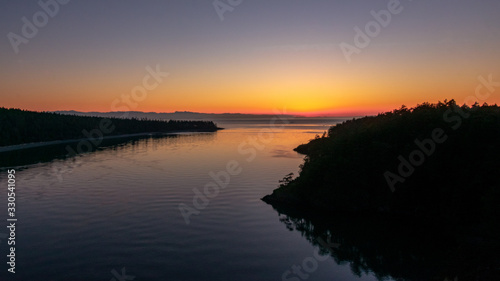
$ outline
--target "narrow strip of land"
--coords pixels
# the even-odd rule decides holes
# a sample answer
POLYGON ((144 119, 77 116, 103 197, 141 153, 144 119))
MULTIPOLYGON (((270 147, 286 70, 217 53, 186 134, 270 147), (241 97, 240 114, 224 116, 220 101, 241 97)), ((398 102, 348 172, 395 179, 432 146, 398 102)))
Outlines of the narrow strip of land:
MULTIPOLYGON (((5 152, 13 151, 17 150, 34 148, 55 145, 75 143, 82 141, 88 140, 88 138, 80 138, 78 139, 61 140, 29 143, 8 146, 0 147, 0 153, 5 152)), ((106 139, 127 138, 145 136, 151 136, 174 135, 182 134, 203 133, 207 133, 209 132, 197 131, 174 131, 170 132, 153 132, 145 133, 127 134, 106 136, 101 139, 106 139)))
POLYGON ((162 120, 142 118, 106 118, 91 116, 64 115, 56 113, 44 112, 38 112, 16 109, 9 109, 0 107, 0 152, 9 151, 78 142, 83 140, 123 138, 152 135, 175 134, 186 132, 214 132, 221 129, 213 121, 198 121, 162 120))

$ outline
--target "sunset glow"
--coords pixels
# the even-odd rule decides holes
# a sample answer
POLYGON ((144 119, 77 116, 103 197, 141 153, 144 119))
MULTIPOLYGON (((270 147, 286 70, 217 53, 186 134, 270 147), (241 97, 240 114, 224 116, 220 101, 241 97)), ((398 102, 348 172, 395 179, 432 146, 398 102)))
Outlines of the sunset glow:
MULTIPOLYGON (((386 9, 388 1, 371 1, 367 3, 316 1, 312 3, 300 1, 277 1, 267 5, 264 1, 244 2, 233 11, 225 13, 222 22, 210 3, 187 4, 181 1, 151 1, 139 9, 130 2, 96 3, 76 1, 60 6, 60 12, 38 31, 35 37, 18 46, 19 54, 15 53, 8 37, 1 41, 2 81, 0 85, 2 106, 42 111, 68 110, 89 111, 107 111, 126 110, 168 112, 172 111, 270 113, 275 109, 287 108, 288 112, 304 115, 326 115, 330 116, 375 114, 402 106, 454 98, 460 105, 473 96, 480 82, 479 77, 500 81, 500 66, 494 56, 500 47, 499 18, 500 3, 494 1, 433 3, 429 1, 401 2, 402 12, 392 15, 391 22, 369 41, 369 45, 350 57, 350 64, 340 47, 342 43, 355 44, 356 27, 362 29, 374 19, 370 12, 386 9), (130 96, 134 88, 142 85, 148 68, 157 68, 170 74, 148 91, 145 98, 127 103, 122 102, 123 96, 130 96), (92 14, 92 22, 86 19, 88 13, 92 14)), ((0 4, 6 15, 0 28, 4 35, 11 33, 22 35, 23 17, 29 18, 41 8, 33 1, 29 4, 14 3, 0 4)), ((500 103, 500 96, 492 92, 487 99, 475 99, 481 103, 500 103)))

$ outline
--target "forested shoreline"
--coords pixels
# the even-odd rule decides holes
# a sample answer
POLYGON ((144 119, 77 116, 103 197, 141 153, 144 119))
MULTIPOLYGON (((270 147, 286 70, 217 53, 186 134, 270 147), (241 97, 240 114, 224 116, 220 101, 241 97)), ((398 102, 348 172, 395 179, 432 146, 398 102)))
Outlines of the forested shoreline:
POLYGON ((380 213, 400 216, 429 218, 460 222, 490 223, 497 224, 500 213, 500 181, 498 177, 500 153, 500 107, 492 105, 459 106, 453 100, 433 104, 425 103, 412 108, 404 107, 374 116, 351 120, 330 128, 327 135, 315 139, 295 149, 306 156, 298 177, 289 175, 281 181, 281 186, 262 200, 273 205, 292 206, 320 210, 324 212, 371 213, 380 213))
POLYGON ((181 131, 204 132, 213 132, 219 129, 215 123, 211 121, 191 121, 138 119, 136 118, 108 118, 104 119, 100 117, 86 117, 47 112, 39 112, 10 108, 0 107, 0 146, 6 146, 30 143, 72 139, 87 138, 97 134, 105 136, 113 136, 130 134, 149 133, 164 133, 181 131))

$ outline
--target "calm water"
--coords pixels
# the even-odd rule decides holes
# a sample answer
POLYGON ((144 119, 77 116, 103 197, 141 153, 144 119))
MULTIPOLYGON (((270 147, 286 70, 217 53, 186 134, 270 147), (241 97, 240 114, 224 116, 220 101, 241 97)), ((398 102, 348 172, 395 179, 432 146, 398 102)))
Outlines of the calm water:
MULTIPOLYGON (((221 124, 226 130, 212 133, 138 139, 102 147, 96 151, 71 158, 52 157, 41 163, 21 165, 17 167, 17 233, 16 276, 6 273, 6 242, 2 241, 0 248, 2 255, 1 280, 111 280, 124 269, 128 277, 134 276, 136 280, 305 280, 377 280, 370 271, 353 274, 350 262, 336 262, 323 248, 318 255, 319 243, 313 243, 286 218, 259 199, 276 188, 279 179, 291 172, 297 173, 303 157, 291 149, 325 131, 335 120, 319 120, 314 124, 303 121, 287 125, 284 129, 270 128, 266 122, 221 124), (236 161, 242 172, 231 177, 228 186, 208 201, 208 205, 197 214, 190 216, 188 225, 178 209, 181 203, 193 207, 194 188, 201 189, 213 180, 208 174, 226 170, 227 162, 236 161), (294 265, 306 266, 307 271, 292 273, 294 265)), ((2 169, 0 180, 6 188, 6 170, 2 169)), ((6 192, 1 192, 0 202, 6 202, 6 192)))

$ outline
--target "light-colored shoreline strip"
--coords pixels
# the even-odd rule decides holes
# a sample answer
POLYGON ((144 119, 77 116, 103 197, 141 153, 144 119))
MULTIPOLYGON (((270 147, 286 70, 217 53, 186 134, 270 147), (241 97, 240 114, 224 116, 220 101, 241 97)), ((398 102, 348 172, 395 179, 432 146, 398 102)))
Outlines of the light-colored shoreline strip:
MULTIPOLYGON (((30 143, 21 144, 8 146, 0 147, 0 153, 18 150, 34 148, 55 145, 74 143, 78 142, 82 140, 86 140, 88 138, 82 138, 78 139, 60 140, 42 142, 30 143)), ((208 133, 212 131, 173 131, 171 132, 152 132, 131 134, 127 134, 108 136, 103 137, 103 139, 128 138, 140 136, 167 135, 176 135, 186 133, 208 133)))

